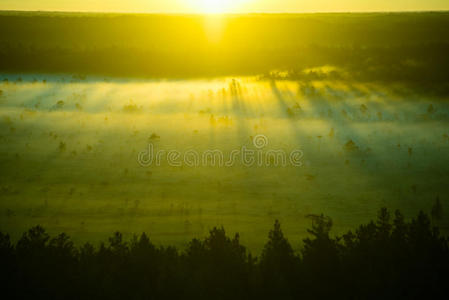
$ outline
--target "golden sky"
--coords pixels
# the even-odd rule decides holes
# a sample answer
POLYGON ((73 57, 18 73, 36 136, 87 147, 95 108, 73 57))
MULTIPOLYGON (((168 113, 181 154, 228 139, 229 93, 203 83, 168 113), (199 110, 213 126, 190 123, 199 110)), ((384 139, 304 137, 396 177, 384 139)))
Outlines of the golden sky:
POLYGON ((331 12, 354 11, 402 11, 425 10, 449 10, 449 0, 336 0, 0 0, 0 10, 38 10, 61 11, 79 11, 134 12, 154 13, 158 12, 167 13, 213 13, 228 12, 237 13, 260 12, 268 13, 279 12, 331 12))

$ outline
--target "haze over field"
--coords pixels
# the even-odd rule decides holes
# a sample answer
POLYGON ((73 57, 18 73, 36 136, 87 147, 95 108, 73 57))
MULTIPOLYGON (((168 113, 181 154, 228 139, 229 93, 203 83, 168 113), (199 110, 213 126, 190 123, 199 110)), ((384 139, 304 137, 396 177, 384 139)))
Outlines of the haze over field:
POLYGON ((178 81, 110 80, 48 75, 2 75, 1 91, 2 213, 1 226, 11 232, 20 232, 38 222, 53 231, 66 231, 80 241, 102 239, 117 228, 126 234, 144 231, 151 232, 154 241, 181 245, 194 236, 202 236, 214 225, 221 224, 233 231, 243 232, 242 240, 254 250, 260 249, 267 229, 274 218, 281 220, 288 235, 295 239, 304 236, 307 223, 306 215, 321 212, 334 216, 336 232, 349 229, 352 225, 373 217, 379 207, 401 208, 408 216, 421 209, 428 210, 438 195, 446 203, 447 194, 449 133, 447 125, 449 105, 444 98, 427 95, 416 95, 382 85, 326 81, 294 81, 248 78, 178 81), (220 149, 226 161, 232 150, 244 146, 257 151, 252 139, 261 134, 267 137, 268 143, 262 151, 299 149, 303 153, 300 166, 258 165, 245 166, 240 160, 230 167, 214 165, 210 162, 205 165, 191 166, 179 159, 180 165, 171 165, 163 159, 160 165, 140 165, 138 154, 154 144, 154 150, 203 151, 220 149))
MULTIPOLYGON (((78 242, 102 240, 116 229, 128 235, 143 231, 150 232, 155 241, 165 244, 184 245, 193 237, 204 236, 212 226, 223 225, 230 230, 241 232, 243 241, 256 252, 262 248, 267 230, 275 219, 281 220, 287 235, 298 241, 306 235, 307 215, 321 213, 333 216, 335 232, 342 232, 373 217, 380 207, 399 208, 408 216, 430 209, 436 198, 447 204, 448 156, 448 86, 449 13, 248 15, 196 16, 61 13, 1 12, 0 17, 0 73, 1 208, 0 227, 15 237, 35 223, 43 225, 51 232, 67 232, 78 242), (220 150, 224 160, 236 149, 247 148, 265 153, 276 150, 301 152, 299 165, 244 165, 241 159, 231 166, 196 165, 170 165, 165 159, 160 166, 142 164, 138 156, 150 146, 157 150, 201 153, 220 150), (267 144, 260 148, 253 142, 256 135, 266 138, 267 144)), ((441 222, 442 229, 447 230, 448 222, 441 222)))
POLYGON ((449 71, 449 2, 445 0, 118 0, 0 0, 0 289, 4 299, 193 299, 197 300, 242 299, 345 299, 449 299, 449 71))

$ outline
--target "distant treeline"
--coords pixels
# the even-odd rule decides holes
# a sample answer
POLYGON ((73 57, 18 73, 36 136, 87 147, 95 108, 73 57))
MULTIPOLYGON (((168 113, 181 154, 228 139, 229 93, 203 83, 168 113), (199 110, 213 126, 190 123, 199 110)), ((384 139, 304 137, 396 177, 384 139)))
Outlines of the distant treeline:
POLYGON ((0 233, 1 292, 5 299, 342 299, 449 299, 449 258, 448 239, 441 236, 436 225, 443 214, 438 201, 432 212, 432 219, 422 212, 408 222, 398 210, 392 218, 387 209, 380 209, 377 220, 360 226, 356 230, 337 237, 331 237, 332 219, 322 215, 310 215, 312 222, 310 237, 303 240, 303 248, 298 252, 294 251, 289 241, 284 237, 279 221, 275 222, 260 257, 252 256, 240 242, 238 233, 232 237, 227 236, 223 228, 213 228, 205 239, 193 239, 183 251, 171 247, 155 246, 145 233, 126 242, 118 231, 107 242, 95 247, 88 243, 78 249, 65 233, 51 238, 40 225, 30 229, 13 246, 8 235, 0 233))
POLYGON ((259 15, 233 15, 218 17, 179 15, 158 15, 0 12, 0 72, 40 72, 107 75, 123 77, 129 76, 159 78, 179 78, 252 75, 267 74, 275 70, 297 72, 324 65, 332 65, 349 72, 355 80, 403 81, 417 83, 448 83, 449 53, 449 12, 416 13, 259 15))

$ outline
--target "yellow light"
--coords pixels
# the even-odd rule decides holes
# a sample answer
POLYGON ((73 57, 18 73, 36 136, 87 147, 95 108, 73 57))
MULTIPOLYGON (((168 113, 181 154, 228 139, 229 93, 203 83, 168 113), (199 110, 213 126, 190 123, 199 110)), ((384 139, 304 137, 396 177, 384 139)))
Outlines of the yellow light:
POLYGON ((242 8, 243 4, 250 1, 247 0, 190 0, 186 1, 191 8, 193 8, 196 12, 208 14, 226 13, 230 13, 235 12, 242 8))
POLYGON ((228 7, 230 0, 202 0, 203 4, 203 9, 205 13, 218 13, 225 12, 228 8, 228 7))

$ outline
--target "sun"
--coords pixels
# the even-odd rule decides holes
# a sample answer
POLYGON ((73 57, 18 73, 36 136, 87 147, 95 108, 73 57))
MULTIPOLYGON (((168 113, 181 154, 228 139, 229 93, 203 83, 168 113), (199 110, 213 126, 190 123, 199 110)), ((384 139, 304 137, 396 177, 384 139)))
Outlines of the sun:
POLYGON ((241 7, 242 3, 246 2, 248 0, 191 0, 191 2, 196 8, 200 12, 208 14, 226 13, 231 12, 241 7))
POLYGON ((229 7, 231 0, 202 0, 202 9, 204 13, 219 13, 226 12, 229 7))

